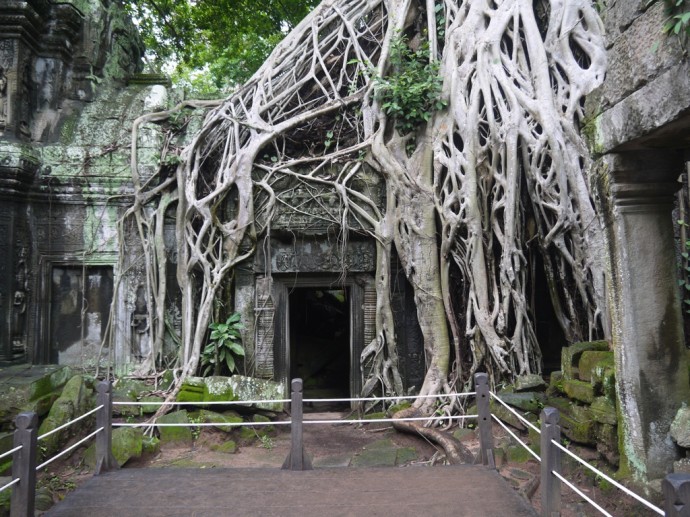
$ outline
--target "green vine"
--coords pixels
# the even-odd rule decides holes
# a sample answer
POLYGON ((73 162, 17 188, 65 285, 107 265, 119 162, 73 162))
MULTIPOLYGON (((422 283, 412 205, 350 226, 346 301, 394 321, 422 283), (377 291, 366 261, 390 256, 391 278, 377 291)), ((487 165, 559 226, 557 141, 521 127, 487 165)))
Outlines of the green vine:
POLYGON ((395 119, 397 129, 402 133, 410 133, 421 124, 430 121, 434 111, 444 109, 448 102, 442 99, 442 84, 443 80, 439 72, 439 62, 430 60, 429 42, 421 43, 415 51, 405 36, 401 35, 392 40, 390 55, 390 66, 389 73, 383 77, 374 77, 374 86, 377 97, 381 102, 382 110, 388 115, 395 119))

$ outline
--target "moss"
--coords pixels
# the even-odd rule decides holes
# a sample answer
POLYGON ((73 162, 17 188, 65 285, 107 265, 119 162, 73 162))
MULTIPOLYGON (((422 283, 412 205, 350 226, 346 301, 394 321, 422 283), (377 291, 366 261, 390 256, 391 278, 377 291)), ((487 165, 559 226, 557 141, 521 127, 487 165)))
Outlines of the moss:
POLYGON ((587 404, 593 403, 594 398, 594 390, 592 385, 588 382, 578 381, 579 380, 566 379, 563 383, 564 390, 568 397, 587 404))
POLYGON ((580 380, 587 381, 592 381, 593 377, 595 374, 595 370, 599 370, 599 371, 607 366, 612 366, 614 361, 613 352, 607 351, 584 351, 580 357, 578 365, 580 380))
POLYGON ((231 439, 220 444, 214 445, 210 448, 217 452, 228 454, 235 454, 238 449, 237 443, 231 439))
MULTIPOLYGON (((191 444, 193 440, 191 428, 179 426, 162 426, 158 428, 161 442, 180 443, 186 443, 191 444)), ((188 424, 190 423, 188 412, 186 410, 182 410, 161 416, 157 422, 163 424, 175 423, 188 424)))

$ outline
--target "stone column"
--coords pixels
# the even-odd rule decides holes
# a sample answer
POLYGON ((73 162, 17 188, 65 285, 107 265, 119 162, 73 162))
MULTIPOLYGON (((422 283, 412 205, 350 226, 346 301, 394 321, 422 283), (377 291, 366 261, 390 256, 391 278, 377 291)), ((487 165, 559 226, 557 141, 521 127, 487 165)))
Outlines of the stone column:
POLYGON ((687 360, 684 343, 672 216, 673 195, 680 186, 677 179, 683 169, 683 154, 668 150, 614 154, 605 157, 613 203, 610 207, 608 231, 610 267, 610 297, 618 399, 622 421, 622 450, 634 475, 644 481, 661 478, 669 472, 677 455, 676 448, 669 435, 670 425, 682 402, 690 400, 687 360))

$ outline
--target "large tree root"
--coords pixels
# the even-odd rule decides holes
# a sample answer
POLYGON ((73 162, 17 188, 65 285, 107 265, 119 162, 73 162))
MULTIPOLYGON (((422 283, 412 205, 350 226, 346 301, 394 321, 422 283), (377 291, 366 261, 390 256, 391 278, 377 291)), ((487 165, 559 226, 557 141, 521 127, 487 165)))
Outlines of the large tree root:
MULTIPOLYGON (((474 458, 471 452, 458 440, 444 431, 436 428, 425 427, 421 421, 399 421, 393 420, 393 427, 398 431, 410 434, 421 436, 436 444, 442 448, 450 464, 470 464, 474 463, 474 458)), ((398 411, 393 415, 392 419, 405 418, 411 418, 425 416, 417 409, 412 407, 398 411)))

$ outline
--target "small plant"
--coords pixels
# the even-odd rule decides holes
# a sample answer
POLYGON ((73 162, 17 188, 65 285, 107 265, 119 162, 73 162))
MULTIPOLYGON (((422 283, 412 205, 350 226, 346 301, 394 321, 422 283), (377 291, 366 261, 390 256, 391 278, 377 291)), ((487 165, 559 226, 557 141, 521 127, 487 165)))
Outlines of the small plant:
POLYGON ((269 450, 273 449, 274 445, 273 439, 269 436, 264 434, 260 435, 259 434, 260 446, 261 447, 269 450))
POLYGON ((210 341, 201 353, 201 363, 204 376, 208 375, 212 370, 214 375, 220 375, 221 369, 224 365, 231 374, 237 369, 235 358, 240 356, 244 356, 245 352, 241 342, 241 337, 240 330, 245 327, 239 322, 241 317, 239 313, 234 313, 227 319, 225 323, 211 323, 209 327, 211 331, 210 337, 210 341))
MULTIPOLYGON (((201 432, 201 427, 197 426, 194 426, 190 428, 193 441, 197 441, 199 439, 201 432)), ((189 416, 189 422, 193 424, 199 424, 203 422, 203 418, 199 415, 197 416, 189 416)))
POLYGON ((447 101, 442 99, 442 78, 439 72, 439 62, 430 60, 428 42, 421 43, 416 50, 412 49, 406 37, 401 35, 392 40, 390 55, 390 72, 384 77, 374 77, 374 86, 377 97, 382 102, 381 107, 384 112, 395 119, 397 129, 403 133, 410 133, 419 125, 430 120, 434 112, 447 107, 447 101))
POLYGON ((679 35, 683 33, 690 35, 690 0, 665 0, 666 10, 668 17, 663 28, 663 32, 667 34, 672 34, 679 35))

